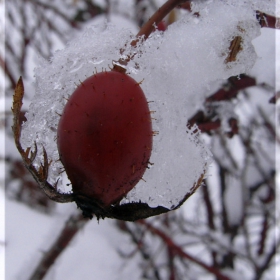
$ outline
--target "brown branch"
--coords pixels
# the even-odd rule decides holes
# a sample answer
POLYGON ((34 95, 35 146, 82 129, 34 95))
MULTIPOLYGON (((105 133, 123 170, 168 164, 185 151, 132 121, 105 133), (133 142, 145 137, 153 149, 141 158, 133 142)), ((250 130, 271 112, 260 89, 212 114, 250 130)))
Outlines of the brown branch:
POLYGON ((225 194, 227 185, 226 184, 226 176, 227 170, 223 167, 220 164, 219 166, 219 175, 221 190, 221 194, 222 218, 223 232, 226 233, 230 233, 231 230, 228 221, 228 217, 225 202, 224 196, 225 194))
POLYGON ((268 220, 268 215, 269 214, 265 213, 263 218, 262 227, 260 234, 259 247, 257 252, 260 257, 264 252, 265 246, 265 245, 267 237, 268 229, 269 229, 268 220))
MULTIPOLYGON (((50 10, 54 12, 56 14, 66 22, 70 25, 75 28, 77 28, 77 23, 73 20, 67 17, 67 15, 63 13, 56 7, 52 5, 47 4, 40 1, 32 1, 36 5, 40 6, 44 9, 46 10, 50 10)), ((31 2, 30 0, 29 1, 31 2)))
POLYGON ((221 123, 220 119, 216 119, 218 120, 210 121, 209 121, 202 123, 197 124, 198 127, 202 133, 205 132, 209 132, 213 130, 216 130, 221 127, 221 123))
MULTIPOLYGON (((208 226, 211 229, 209 230, 214 230, 216 229, 214 221, 214 212, 212 202, 210 198, 210 197, 207 181, 206 179, 204 183, 201 187, 203 192, 204 205, 205 204, 207 214, 208 226)), ((212 262, 214 267, 218 267, 217 258, 217 253, 215 250, 211 250, 212 262)))
MULTIPOLYGON (((175 271, 175 262, 174 264, 175 253, 174 253, 172 248, 168 247, 167 250, 167 255, 169 271, 169 280, 175 280, 176 278, 175 271)), ((163 223, 165 227, 169 230, 170 230, 170 216, 168 212, 167 214, 163 216, 163 223)))
MULTIPOLYGON (((264 27, 276 29, 280 29, 280 24, 279 26, 280 20, 280 18, 278 18, 274 16, 266 14, 263 12, 257 10, 256 13, 256 17, 259 23, 262 28, 264 27)), ((191 11, 191 1, 187 1, 187 3, 178 5, 178 8, 187 9, 185 10, 191 11)))
MULTIPOLYGON (((130 45, 135 47, 141 38, 142 36, 145 41, 148 38, 151 33, 155 31, 157 25, 162 21, 165 16, 177 6, 182 3, 186 2, 188 0, 168 0, 158 9, 146 23, 142 26, 140 30, 136 36, 136 39, 131 42, 130 45)), ((113 70, 124 73, 126 72, 126 69, 120 65, 127 65, 127 63, 131 60, 132 60, 135 55, 134 53, 133 55, 129 55, 126 59, 119 59, 117 63, 114 63, 114 65, 113 70)), ((123 53, 123 49, 121 49, 119 53, 123 53)))
POLYGON ((280 22, 280 18, 277 18, 273 16, 269 15, 266 14, 260 11, 256 11, 256 17, 259 23, 262 28, 264 27, 276 29, 280 29, 280 26, 277 25, 278 22, 280 22))
POLYGON ((280 91, 277 91, 274 95, 269 101, 269 103, 274 104, 276 104, 277 100, 279 100, 280 98, 280 91))
POLYGON ((12 73, 11 69, 8 66, 6 62, 2 57, 1 55, 0 57, 0 66, 3 70, 11 83, 11 88, 13 88, 13 90, 16 86, 16 81, 13 76, 12 73))
POLYGON ((136 222, 140 224, 141 224, 147 228, 151 233, 160 237, 168 247, 172 249, 173 253, 177 255, 182 258, 187 259, 196 264, 200 266, 217 277, 220 280, 230 280, 230 278, 220 272, 220 271, 213 267, 208 265, 200 260, 190 255, 184 251, 183 251, 181 247, 174 243, 172 239, 169 237, 162 231, 156 228, 145 220, 140 220, 136 222))
POLYGON ((211 230, 213 230, 215 229, 214 218, 214 211, 212 205, 212 201, 211 203, 208 187, 208 185, 206 181, 201 187, 203 192, 203 197, 206 209, 208 221, 208 225, 211 230))
MULTIPOLYGON (((153 271, 155 278, 155 279, 161 279, 158 277, 159 273, 159 269, 158 269, 156 264, 155 264, 153 256, 150 254, 148 246, 144 243, 144 239, 146 232, 147 231, 141 231, 141 226, 136 223, 134 224, 136 229, 132 230, 129 226, 130 224, 124 221, 118 221, 117 225, 119 229, 130 235, 131 238, 136 247, 131 253, 125 255, 127 256, 124 257, 129 257, 131 258, 136 252, 140 252, 141 256, 142 256, 143 260, 148 261, 150 262, 150 266, 153 271)), ((123 257, 124 255, 125 254, 121 253, 123 257)))
POLYGON ((64 227, 59 236, 55 242, 51 247, 48 252, 45 253, 42 259, 29 279, 30 280, 38 280, 42 279, 46 275, 50 268, 61 254, 67 247, 71 241, 79 231, 88 221, 87 219, 83 218, 84 217, 80 214, 75 214, 71 216, 67 221, 64 227))
POLYGON ((268 268, 273 258, 276 254, 277 249, 279 249, 280 245, 279 239, 278 242, 273 244, 270 251, 267 253, 266 258, 265 258, 263 263, 262 266, 257 267, 256 271, 255 272, 255 276, 254 280, 258 280, 262 279, 263 274, 268 268))
POLYGON ((210 96, 206 99, 206 102, 220 101, 225 100, 229 100, 236 97, 240 90, 256 85, 256 79, 243 74, 237 77, 232 77, 228 79, 228 83, 225 88, 222 88, 210 96))
MULTIPOLYGON (((144 24, 140 30, 137 35, 137 37, 144 36, 144 39, 148 38, 148 37, 151 33, 155 31, 155 25, 156 25, 171 11, 177 6, 182 3, 187 2, 186 0, 168 0, 167 2, 160 7, 148 21, 144 24)), ((136 42, 132 44, 133 45, 135 45, 136 42)))

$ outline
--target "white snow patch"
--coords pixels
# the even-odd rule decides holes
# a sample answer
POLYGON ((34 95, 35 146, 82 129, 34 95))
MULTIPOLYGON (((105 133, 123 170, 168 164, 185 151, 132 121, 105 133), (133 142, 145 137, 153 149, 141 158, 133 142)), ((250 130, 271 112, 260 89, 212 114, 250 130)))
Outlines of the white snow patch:
POLYGON ((224 198, 226 210, 228 221, 231 226, 239 225, 241 221, 243 213, 243 188, 242 183, 239 179, 232 176, 228 176, 226 184, 227 186, 224 196, 224 198))

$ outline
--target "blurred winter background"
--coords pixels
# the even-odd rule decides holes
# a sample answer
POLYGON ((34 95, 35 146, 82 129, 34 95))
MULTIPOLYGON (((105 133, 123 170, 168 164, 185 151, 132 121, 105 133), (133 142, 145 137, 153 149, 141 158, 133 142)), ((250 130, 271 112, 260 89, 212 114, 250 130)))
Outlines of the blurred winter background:
MULTIPOLYGON (((208 88, 200 87, 196 97, 191 100, 193 113, 185 121, 190 127, 195 124, 200 128, 203 137, 213 154, 213 160, 204 183, 200 188, 179 210, 163 215, 134 223, 110 220, 83 220, 74 204, 57 204, 49 200, 38 188, 33 178, 24 167, 14 145, 11 130, 12 120, 11 109, 13 90, 20 75, 24 78, 25 92, 22 120, 35 92, 34 68, 41 63, 41 57, 48 59, 55 51, 63 48, 77 33, 94 24, 103 24, 106 20, 119 28, 130 29, 134 35, 164 1, 160 0, 47 0, 10 0, 5 3, 0 0, 1 42, 0 64, 1 114, 1 148, 0 222, 0 279, 14 280, 41 279, 57 280, 96 279, 171 279, 265 279, 269 280, 280 279, 276 274, 279 263, 279 213, 276 209, 276 150, 280 140, 276 127, 276 111, 280 88, 280 82, 275 73, 280 73, 279 55, 276 61, 276 43, 280 38, 280 32, 274 28, 262 27, 260 36, 252 41, 257 55, 255 66, 246 72, 242 72, 208 88)), ((158 28, 164 30, 167 26, 190 14, 196 24, 205 11, 193 11, 188 1, 184 6, 169 14, 158 28)), ((274 2, 251 1, 259 9, 275 16, 274 2)), ((200 63, 200 44, 205 43, 199 36, 200 41, 194 41, 200 63)), ((219 21, 213 21, 212 31, 217 32, 219 21)), ((198 73, 202 85, 208 79, 198 73)), ((263 19, 259 13, 260 24, 266 25, 263 19)), ((208 5, 217 1, 204 1, 208 5)), ((197 33, 189 40, 196 40, 197 33)), ((237 59, 237 64, 244 65, 237 59)), ((187 70, 196 70, 200 67, 187 70)))

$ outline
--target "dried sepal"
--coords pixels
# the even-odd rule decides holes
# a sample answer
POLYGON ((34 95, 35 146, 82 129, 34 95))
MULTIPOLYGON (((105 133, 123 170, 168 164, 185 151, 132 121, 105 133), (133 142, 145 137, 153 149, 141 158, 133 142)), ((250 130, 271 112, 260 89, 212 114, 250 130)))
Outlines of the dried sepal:
POLYGON ((28 147, 25 151, 22 147, 20 142, 21 128, 20 120, 19 118, 21 110, 24 93, 24 85, 21 77, 20 77, 16 86, 13 98, 13 105, 12 109, 13 115, 13 124, 12 129, 14 134, 14 138, 16 146, 23 160, 24 165, 27 168, 41 188, 50 199, 59 202, 63 203, 75 201, 72 194, 63 194, 57 191, 57 181, 54 187, 47 181, 48 174, 48 170, 50 163, 48 161, 47 154, 43 146, 43 153, 44 163, 40 166, 38 170, 33 164, 38 151, 36 142, 34 145, 34 151, 31 150, 31 147, 28 147))
POLYGON ((21 146, 20 141, 20 135, 21 131, 20 120, 19 118, 22 105, 23 104, 22 101, 24 93, 24 87, 22 79, 22 77, 20 77, 16 86, 13 98, 13 105, 12 109, 13 115, 13 124, 12 128, 14 135, 15 142, 16 146, 22 156, 24 153, 24 152, 21 146))
MULTIPOLYGON (((25 150, 24 155, 25 153, 25 157, 29 157, 28 156, 31 150, 31 147, 29 147, 25 150)), ((30 156, 30 160, 33 160, 31 158, 30 156)), ((33 154, 35 154, 34 151, 33 154)))
POLYGON ((41 163, 39 174, 41 178, 41 179, 46 181, 48 176, 48 169, 51 162, 49 163, 48 161, 47 154, 44 147, 43 148, 43 152, 44 162, 43 166, 41 163))
POLYGON ((35 147, 34 153, 31 149, 30 156, 30 160, 32 164, 33 162, 34 161, 37 154, 37 146, 35 141, 34 143, 34 149, 35 147))

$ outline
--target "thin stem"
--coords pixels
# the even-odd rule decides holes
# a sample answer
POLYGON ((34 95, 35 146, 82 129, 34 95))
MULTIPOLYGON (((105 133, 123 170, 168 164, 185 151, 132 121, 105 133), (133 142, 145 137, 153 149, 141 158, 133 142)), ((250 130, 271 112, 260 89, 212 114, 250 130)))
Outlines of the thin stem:
POLYGON ((136 222, 143 225, 151 232, 151 233, 160 237, 165 243, 168 248, 172 249, 173 253, 178 256, 182 258, 187 259, 196 264, 200 266, 217 277, 220 280, 230 280, 230 278, 225 275, 219 271, 219 270, 212 266, 210 266, 198 259, 190 255, 186 252, 182 250, 181 246, 179 246, 173 242, 173 240, 162 231, 160 229, 156 228, 145 220, 140 220, 136 222))
POLYGON ((36 268, 29 280, 36 280, 43 279, 53 264, 62 253, 68 246, 71 241, 76 235, 79 231, 88 221, 88 219, 86 219, 79 213, 78 213, 71 216, 67 221, 64 227, 59 236, 55 242, 49 250, 44 255, 42 259, 36 268))
POLYGON ((280 19, 271 15, 266 14, 260 11, 256 11, 256 16, 259 23, 262 28, 264 27, 276 29, 280 29, 279 23, 280 19))
MULTIPOLYGON (((151 33, 155 31, 155 26, 171 11, 180 4, 187 2, 189 0, 169 0, 159 8, 152 16, 142 27, 136 36, 137 39, 136 39, 131 42, 131 46, 136 46, 136 45, 142 35, 145 41, 148 38, 151 33)), ((113 70, 115 71, 122 72, 126 72, 125 68, 119 65, 127 65, 128 62, 132 59, 133 59, 134 55, 130 55, 127 59, 123 60, 124 59, 119 59, 117 64, 114 64, 113 70)), ((124 50, 120 50, 121 54, 124 50)))
POLYGON ((144 39, 147 39, 150 34, 154 31, 155 31, 155 25, 156 25, 161 21, 162 21, 165 16, 177 6, 180 4, 187 2, 187 0, 169 0, 159 8, 148 21, 144 24, 140 30, 137 35, 137 37, 144 36, 144 39))

